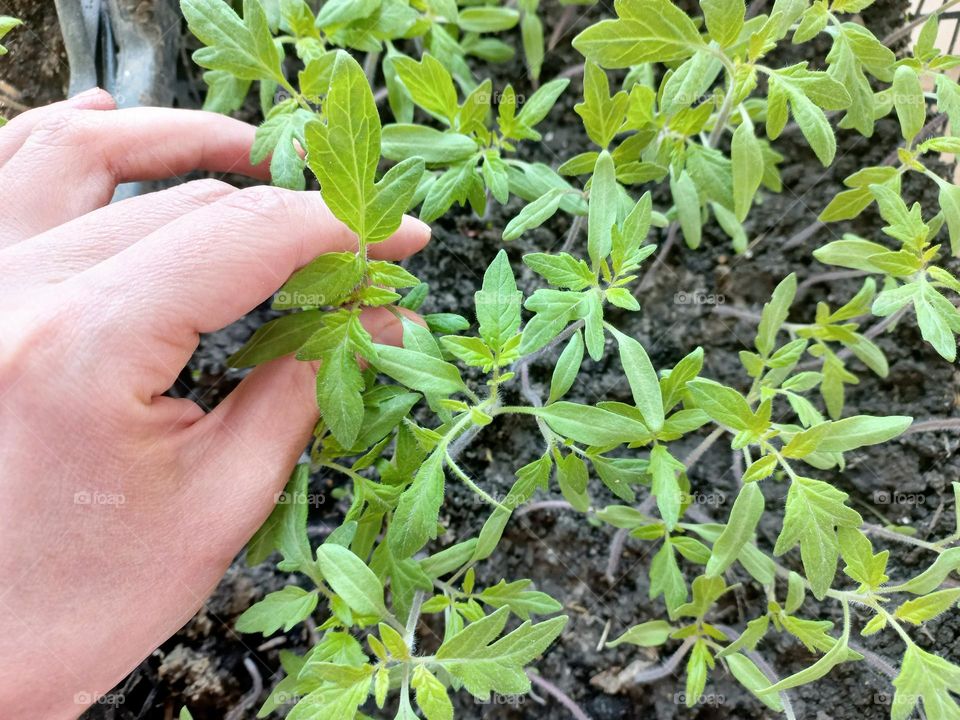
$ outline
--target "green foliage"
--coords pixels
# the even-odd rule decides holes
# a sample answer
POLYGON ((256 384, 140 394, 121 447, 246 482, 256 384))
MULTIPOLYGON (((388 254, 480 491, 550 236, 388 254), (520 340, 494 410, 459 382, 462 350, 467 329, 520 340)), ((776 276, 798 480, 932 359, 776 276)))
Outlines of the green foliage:
POLYGON ((902 537, 935 557, 916 577, 891 580, 890 551, 873 545, 899 535, 867 524, 843 470, 860 448, 895 441, 912 423, 911 417, 854 415, 845 409, 847 389, 867 371, 883 379, 889 372, 872 317, 916 323, 924 340, 947 361, 956 361, 960 283, 949 269, 948 252, 960 256, 960 188, 934 171, 933 157, 960 152, 960 139, 928 121, 938 112, 960 127, 960 86, 943 73, 960 61, 936 48, 937 17, 928 20, 910 53, 899 58, 858 21, 867 1, 779 1, 748 19, 743 0, 703 0, 694 16, 668 0, 622 0, 572 41, 585 58, 581 101, 562 98, 570 81, 550 78, 524 99, 522 81, 495 89, 484 63, 507 61, 518 42, 533 80, 549 68, 539 2, 458 2, 454 0, 244 1, 242 15, 220 0, 182 0, 184 16, 204 46, 194 54, 209 86, 207 108, 237 110, 256 82, 264 114, 251 153, 253 162, 269 161, 274 184, 300 190, 315 178, 332 213, 356 236, 357 251, 325 254, 294 273, 273 300, 281 316, 262 326, 231 360, 233 366, 257 365, 288 354, 318 363, 316 394, 320 414, 308 460, 297 469, 272 515, 247 546, 249 563, 280 555, 279 569, 305 576, 254 605, 237 622, 238 631, 271 634, 317 616, 321 639, 303 656, 282 654, 284 677, 260 711, 266 717, 290 697, 301 698, 287 718, 357 718, 368 698, 403 720, 453 718, 451 693, 462 689, 478 699, 529 691, 527 668, 562 634, 564 605, 524 580, 500 577, 495 553, 518 508, 539 493, 555 491, 592 522, 617 527, 644 546, 651 605, 609 645, 660 648, 684 663, 687 704, 695 706, 712 674, 726 672, 773 712, 788 712, 787 691, 864 657, 851 649, 851 603, 863 611, 862 635, 893 630, 906 646, 891 717, 906 719, 919 704, 930 717, 955 717, 958 668, 915 645, 906 628, 934 622, 957 605, 957 589, 944 585, 960 565, 960 531, 938 542, 902 537), (704 349, 692 348, 674 364, 657 342, 665 320, 650 312, 656 333, 636 336, 624 330, 623 315, 641 310, 640 272, 657 247, 647 236, 681 237, 691 251, 714 241, 713 219, 739 254, 750 246, 751 208, 781 187, 778 137, 797 130, 823 166, 837 158, 836 127, 870 137, 878 119, 895 117, 903 142, 891 164, 860 168, 819 216, 822 223, 852 220, 875 202, 884 223, 875 236, 842 235, 814 251, 820 262, 868 274, 858 292, 837 307, 799 304, 796 275, 783 277, 760 312, 753 344, 739 353, 744 377, 706 378, 704 349), (490 199, 517 211, 498 231, 508 243, 478 275, 473 307, 425 315, 425 326, 404 318, 402 347, 377 344, 360 323, 364 307, 422 309, 429 288, 401 266, 370 258, 369 248, 396 232, 406 211, 430 223, 460 204, 488 221, 490 199), (527 458, 515 458, 509 493, 461 462, 461 453, 478 433, 509 415, 525 418, 543 439, 527 458), (549 165, 527 159, 547 135, 542 125, 558 102, 574 109, 592 149, 549 165), (718 490, 691 469, 715 442, 727 443, 743 468, 736 494, 706 517, 696 497, 718 490), (306 536, 310 475, 323 472, 346 509, 340 526, 317 548, 306 536), (786 634, 812 655, 803 668, 780 680, 756 656, 773 633, 786 634), (463 485, 482 514, 473 537, 446 525, 445 501, 450 484, 463 485), (755 587, 742 631, 719 626, 733 583, 755 587), (623 370, 616 401, 593 396, 586 375, 597 363, 623 370), (778 47, 816 39, 830 48, 824 57, 788 66, 777 65, 778 47), (908 206, 900 192, 907 177, 937 185, 937 207, 908 206), (571 226, 564 248, 527 252, 533 230, 571 226), (436 642, 418 642, 420 616, 435 616, 436 642), (827 621, 826 603, 841 604, 843 624, 827 621))
MULTIPOLYGON (((1 39, 16 27, 23 24, 23 21, 17 18, 9 16, 0 16, 0 39, 1 39)), ((8 50, 0 43, 0 56, 7 54, 8 50)))

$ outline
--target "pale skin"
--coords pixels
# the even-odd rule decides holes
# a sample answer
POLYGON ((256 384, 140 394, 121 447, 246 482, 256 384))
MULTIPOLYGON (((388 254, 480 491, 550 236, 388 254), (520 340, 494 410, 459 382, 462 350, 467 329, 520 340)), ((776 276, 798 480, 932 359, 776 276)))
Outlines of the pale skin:
MULTIPOLYGON (((262 186, 239 190, 223 182, 203 179, 110 205, 117 183, 180 176, 196 168, 268 180, 267 168, 249 165, 254 128, 238 121, 204 112, 148 108, 117 110, 107 92, 92 91, 71 100, 21 114, 0 130, 0 708, 6 720, 76 718, 89 702, 106 693, 197 611, 243 546, 269 514, 315 425, 314 367, 288 356, 255 369, 210 413, 193 402, 164 396, 197 347, 199 335, 227 326, 273 295, 291 273, 321 253, 355 248, 355 236, 332 216, 317 192, 298 193, 262 186)), ((407 216, 395 236, 370 249, 372 257, 397 260, 418 251, 430 240, 427 226, 407 216)), ((362 322, 378 342, 400 342, 400 323, 389 309, 365 311, 362 322)))

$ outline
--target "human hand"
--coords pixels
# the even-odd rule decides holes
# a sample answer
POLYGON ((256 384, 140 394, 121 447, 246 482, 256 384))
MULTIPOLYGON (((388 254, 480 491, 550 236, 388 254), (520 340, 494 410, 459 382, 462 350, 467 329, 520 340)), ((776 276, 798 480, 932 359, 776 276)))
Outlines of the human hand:
MULTIPOLYGON (((254 128, 238 121, 204 112, 149 108, 117 110, 108 94, 95 90, 66 102, 23 113, 0 131, 0 308, 3 330, 0 339, 0 703, 4 718, 70 718, 110 688, 196 612, 240 549, 269 514, 316 422, 313 368, 288 356, 257 368, 210 414, 191 401, 163 396, 197 347, 199 334, 223 328, 269 298, 292 272, 320 253, 354 248, 356 239, 326 208, 317 192, 296 193, 263 186, 239 190, 213 179, 194 182, 108 205, 117 183, 177 176, 198 168, 267 178, 267 169, 248 164, 254 128)), ((395 236, 371 249, 371 256, 397 260, 419 250, 429 239, 429 227, 408 216, 395 236)), ((390 310, 367 309, 362 322, 378 342, 399 342, 402 328, 390 310)))

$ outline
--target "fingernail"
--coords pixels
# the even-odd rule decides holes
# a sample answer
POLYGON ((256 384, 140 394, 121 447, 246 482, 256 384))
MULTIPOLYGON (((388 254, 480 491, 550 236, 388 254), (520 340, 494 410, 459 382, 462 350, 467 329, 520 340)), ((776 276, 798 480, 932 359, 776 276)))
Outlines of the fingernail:
POLYGON ((93 87, 77 94, 68 99, 68 103, 72 105, 82 105, 92 99, 105 94, 105 91, 99 87, 93 87))

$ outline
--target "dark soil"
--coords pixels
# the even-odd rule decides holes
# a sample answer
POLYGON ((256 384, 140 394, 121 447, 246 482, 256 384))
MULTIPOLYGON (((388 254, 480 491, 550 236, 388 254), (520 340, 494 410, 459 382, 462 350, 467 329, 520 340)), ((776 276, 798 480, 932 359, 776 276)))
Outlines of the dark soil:
MULTIPOLYGON (((689 711, 682 704, 683 677, 650 685, 631 684, 631 673, 665 660, 662 651, 631 648, 597 649, 629 626, 665 615, 662 602, 648 600, 650 543, 627 542, 612 580, 606 576, 613 532, 571 510, 538 510, 515 516, 496 555, 478 568, 478 584, 528 577, 540 589, 561 600, 572 620, 560 640, 537 665, 540 674, 572 697, 593 720, 694 720, 775 718, 720 669, 712 674, 703 703, 689 711)), ((871 139, 841 132, 836 164, 824 171, 796 130, 775 144, 783 156, 784 192, 766 197, 748 219, 749 252, 737 256, 715 224, 706 228, 704 245, 698 252, 676 247, 641 300, 642 312, 620 314, 613 322, 643 343, 656 367, 669 367, 700 344, 706 349, 705 375, 738 387, 747 383, 736 353, 752 344, 754 325, 714 313, 715 305, 689 302, 697 293, 716 296, 718 303, 757 312, 781 277, 795 271, 801 283, 828 270, 811 259, 812 250, 845 230, 876 237, 881 223, 872 211, 848 226, 823 226, 803 242, 790 246, 790 238, 808 226, 855 168, 882 162, 900 139, 894 122, 885 120, 871 139)), ((292 580, 268 566, 250 569, 238 560, 200 614, 152 655, 118 689, 122 704, 91 708, 86 718, 167 719, 186 703, 196 718, 251 717, 278 676, 278 650, 308 648, 310 632, 302 626, 276 639, 237 635, 231 628, 238 615, 255 600, 292 580), (262 683, 265 690, 254 698, 249 691, 262 683)), ((919 537, 939 538, 954 531, 951 481, 960 478, 956 434, 927 432, 852 454, 845 472, 824 475, 851 495, 853 504, 868 518, 916 527, 919 537), (916 495, 913 503, 884 502, 898 493, 916 495)), ((916 328, 906 321, 878 340, 892 364, 889 376, 881 380, 860 366, 861 385, 849 388, 846 413, 909 414, 920 420, 959 416, 960 374, 923 343, 916 328)), ((501 246, 500 231, 522 204, 514 200, 505 208, 493 207, 485 219, 454 211, 435 225, 433 243, 410 263, 410 269, 432 285, 425 312, 468 309, 482 270, 501 246)), ((798 717, 820 720, 878 720, 889 716, 890 684, 881 674, 861 663, 841 666, 823 680, 791 692, 798 717)), ((524 419, 507 417, 488 427, 462 455, 465 467, 493 495, 509 490, 515 469, 534 457, 541 443, 535 427, 524 419)), ((268 314, 262 309, 227 329, 206 337, 173 392, 212 407, 228 393, 240 377, 223 362, 268 314)), ((738 486, 731 451, 718 442, 689 473, 694 490, 704 501, 700 510, 722 522, 738 486)), ((576 79, 553 113, 542 144, 522 147, 525 157, 553 164, 589 148, 572 108, 581 91, 576 79)), ((543 694, 480 705, 463 693, 457 695, 458 717, 566 719, 571 714, 543 694)), ((599 364, 588 361, 571 395, 574 400, 630 399, 615 353, 599 364)), ((445 542, 477 533, 487 513, 460 484, 450 483, 441 521, 449 528, 445 542)), ((31 106, 57 97, 66 81, 57 45, 51 44, 53 60, 26 62, 16 76, 42 87, 18 86, 31 106), (38 80, 36 67, 48 68, 38 80)), ((533 289, 535 282, 519 261, 522 253, 557 248, 567 234, 569 218, 561 216, 508 247, 522 286, 533 289)), ((861 279, 812 283, 798 299, 790 319, 811 320, 817 301, 839 306, 858 290, 861 279)), ((745 576, 743 585, 723 603, 714 620, 736 628, 762 612, 766 601, 745 576)), ((772 633, 759 648, 782 677, 810 663, 812 658, 796 641, 772 633)), ((959 661, 960 618, 953 614, 917 636, 920 643, 959 661)), ((597 16, 597 11, 577 9, 578 20, 547 59, 543 77, 550 78, 579 61, 568 40, 597 16)), ((879 0, 865 18, 880 37, 901 24, 904 2, 879 0)), ((925 559, 906 545, 891 546, 893 577, 913 575, 925 559)), ((887 632, 861 642, 896 666, 902 645, 887 632)), ((519 93, 531 92, 519 61, 496 68, 495 83, 513 82, 519 93)), ((837 618, 837 607, 808 598, 802 616, 837 618)), ((760 544, 771 549, 779 531, 779 519, 770 514, 760 530, 760 544)), ((533 384, 543 392, 553 364, 548 358, 532 369, 533 384)), ((764 483, 769 509, 783 503, 786 484, 764 483)), ((543 15, 549 27, 563 12, 555 2, 546 2, 543 15)), ((29 43, 11 34, 11 58, 30 51, 29 43)), ((335 520, 342 510, 333 499, 315 517, 335 520)), ((917 183, 908 192, 931 200, 931 184, 917 183)), ((675 449, 679 457, 692 450, 701 438, 690 438, 675 449)), ((593 487, 597 507, 616 500, 593 487)), ((51 13, 25 1, 12 6, 34 6, 44 25, 51 13)), ((314 478, 326 491, 340 480, 314 478)), ((790 567, 799 567, 793 553, 782 560, 790 567)), ((180 104, 189 105, 192 93, 184 92, 180 104)), ((536 500, 560 498, 555 491, 536 500)))
POLYGON ((57 15, 53 2, 37 2, 33 0, 0 0, 0 15, 8 15, 20 18, 25 23, 9 33, 1 43, 10 51, 0 61, 0 115, 9 118, 21 111, 62 99, 65 95, 69 72, 57 15))

